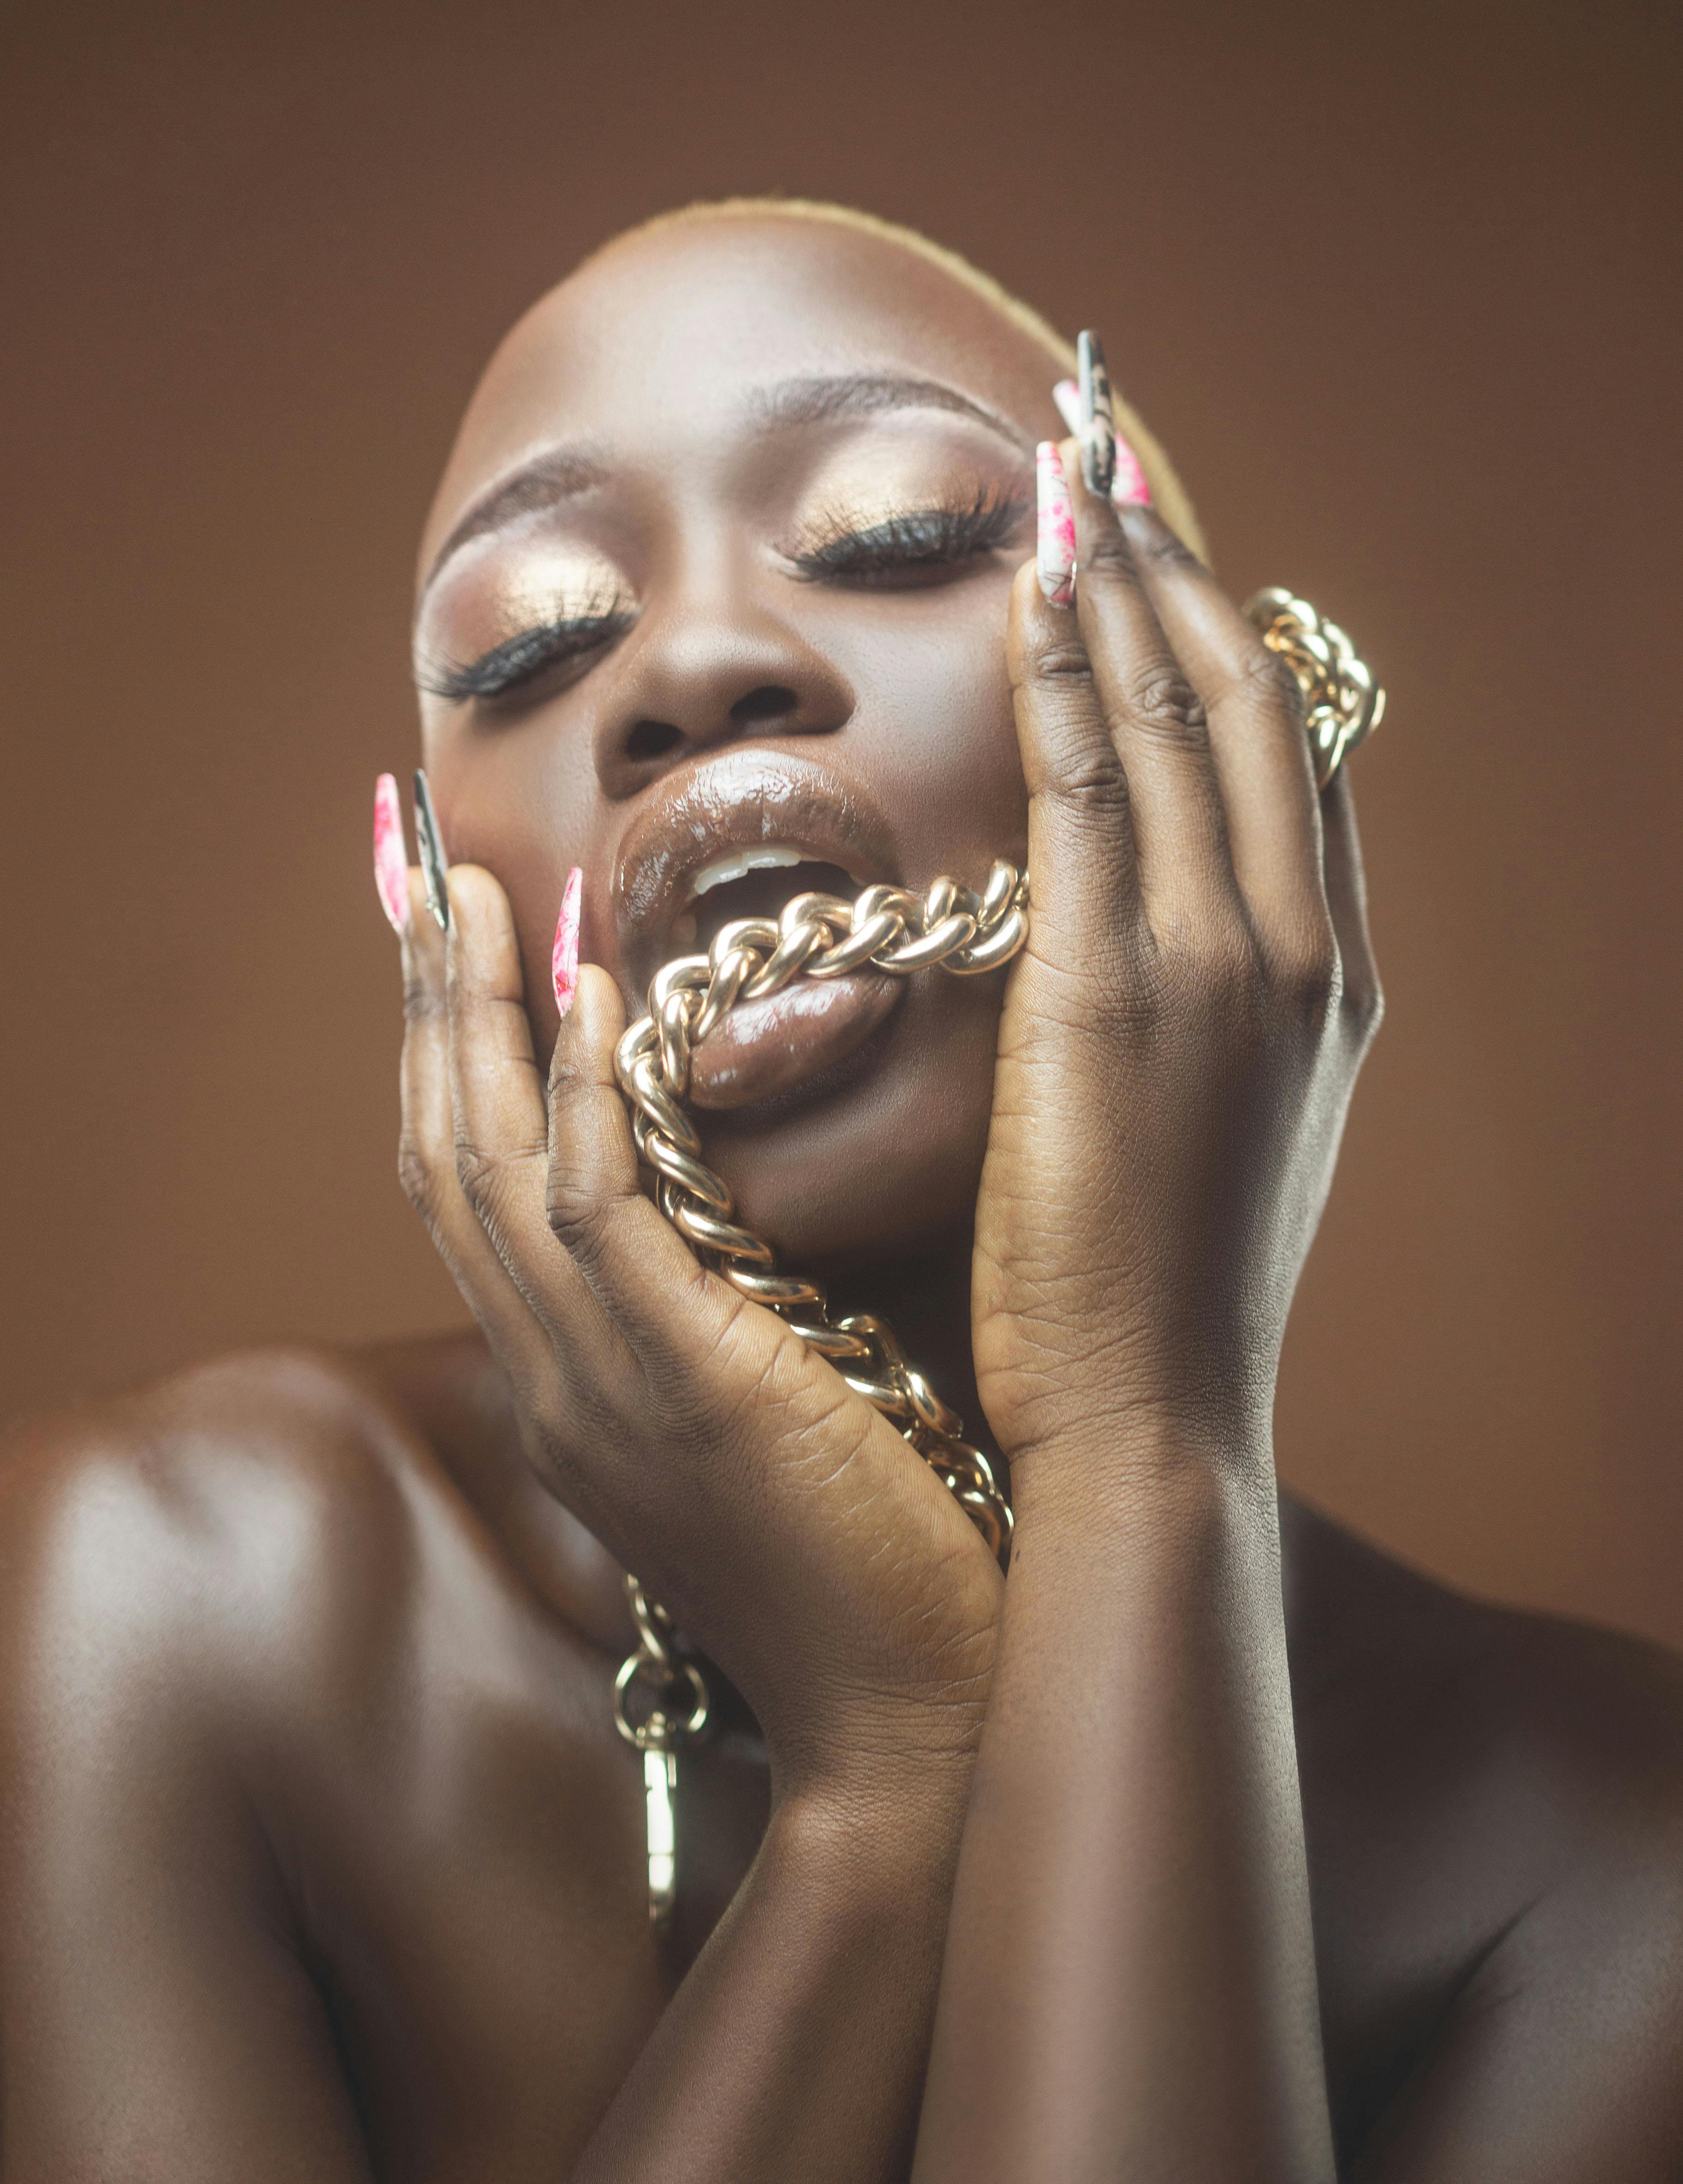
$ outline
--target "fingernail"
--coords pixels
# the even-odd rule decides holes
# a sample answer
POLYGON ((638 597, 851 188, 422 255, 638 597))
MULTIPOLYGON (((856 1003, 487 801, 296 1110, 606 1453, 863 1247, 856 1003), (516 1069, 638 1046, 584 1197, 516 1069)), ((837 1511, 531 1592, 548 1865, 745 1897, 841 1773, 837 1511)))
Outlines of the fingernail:
POLYGON ((1049 603, 1068 606, 1074 598, 1075 537, 1072 499, 1057 447, 1049 441, 1037 446, 1037 571, 1043 594, 1049 603))
POLYGON ((1110 385, 1101 342, 1096 332, 1084 329, 1078 339, 1081 424, 1078 432, 1084 482, 1089 492, 1101 497, 1111 493, 1116 464, 1116 442, 1110 385))
POLYGON ((1072 435, 1079 437, 1083 423, 1080 390, 1075 379, 1065 378, 1056 382, 1052 391, 1053 398, 1067 431, 1072 435))
POLYGON ((448 930, 450 920, 446 878, 447 861, 425 772, 417 768, 414 776, 415 829, 427 905, 440 929, 448 930))
POLYGON ((1128 442, 1118 435, 1115 440, 1115 471, 1111 488, 1112 503, 1120 507, 1151 504, 1153 498, 1151 488, 1139 459, 1128 442))
POLYGON ((572 1006, 577 989, 582 893, 582 870, 576 866, 571 869, 565 888, 554 937, 552 962, 553 985, 560 1017, 565 1018, 572 1006))
POLYGON ((393 928, 401 935, 410 928, 410 907, 408 866, 402 816, 395 777, 388 772, 377 777, 373 811, 373 846, 375 878, 382 905, 393 928))

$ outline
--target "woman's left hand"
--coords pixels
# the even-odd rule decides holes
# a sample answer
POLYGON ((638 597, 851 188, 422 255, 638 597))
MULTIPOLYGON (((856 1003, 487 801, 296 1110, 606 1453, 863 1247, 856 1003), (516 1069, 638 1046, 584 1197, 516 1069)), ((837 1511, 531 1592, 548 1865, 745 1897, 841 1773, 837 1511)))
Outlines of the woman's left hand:
POLYGON ((1204 568, 1149 507, 1121 510, 1083 491, 1073 441, 1063 450, 1077 508, 1078 580, 1074 609, 1047 604, 1028 565, 1011 597, 1009 660, 1030 807, 1031 933, 1006 996, 978 1220, 973 1299, 975 1355, 982 1401, 1022 1497, 1048 1451, 1077 1451, 1080 1472, 1117 1446, 1119 1421, 1143 1421, 1137 1444, 1259 1451, 1266 1473, 1268 1417, 1287 1308, 1324 1201, 1352 1085, 1379 1014, 1379 989, 1368 939, 1353 810, 1344 776, 1318 796, 1296 679, 1204 568))
POLYGON ((979 1394, 1009 1467, 1017 1523, 987 1720, 969 1799, 914 2172, 919 2184, 1119 2173, 1320 2181, 1334 2170, 1287 1660, 1269 1419, 1286 1309, 1326 1191, 1351 1086, 1379 1011, 1347 788, 1317 796, 1296 684, 1201 566, 1148 510, 1115 510, 1081 490, 1069 446, 1079 571, 1075 609, 1046 603, 1030 566, 1014 589, 1008 644, 1029 808, 1030 936, 1006 993, 977 1228, 972 1312, 979 1394))

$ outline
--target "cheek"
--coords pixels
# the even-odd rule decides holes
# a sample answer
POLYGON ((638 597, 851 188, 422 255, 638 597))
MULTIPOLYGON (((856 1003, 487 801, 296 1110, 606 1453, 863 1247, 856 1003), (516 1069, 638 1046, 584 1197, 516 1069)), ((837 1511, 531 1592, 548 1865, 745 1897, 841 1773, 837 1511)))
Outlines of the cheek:
POLYGON ((909 855, 917 859, 914 878, 932 878, 939 867, 972 884, 983 879, 992 857, 1003 855, 1020 861, 1026 850, 1026 802, 1004 649, 1010 577, 997 584, 979 582, 940 595, 938 613, 903 599, 904 616, 861 634, 846 664, 860 700, 851 730, 909 855), (939 864, 944 849, 966 866, 939 864))
POLYGON ((537 716, 493 733, 447 722, 427 734, 426 762, 449 861, 479 864, 496 877, 510 900, 524 966, 527 1005, 539 1053, 546 1055, 558 1023, 549 973, 554 928, 568 873, 576 864, 584 872, 581 960, 610 963, 613 927, 609 908, 610 860, 596 838, 599 803, 588 735, 555 733, 537 716))

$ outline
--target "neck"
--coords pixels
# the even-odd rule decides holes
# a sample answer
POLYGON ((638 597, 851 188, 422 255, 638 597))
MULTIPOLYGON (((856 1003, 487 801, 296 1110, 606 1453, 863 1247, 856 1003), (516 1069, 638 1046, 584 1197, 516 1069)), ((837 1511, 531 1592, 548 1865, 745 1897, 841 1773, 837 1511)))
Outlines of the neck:
POLYGON ((937 1393, 963 1418, 962 1436, 995 1454, 977 1394, 971 1332, 972 1228, 968 1224, 926 1251, 826 1270, 822 1276, 833 1315, 871 1312, 889 1323, 910 1362, 922 1373, 937 1393))

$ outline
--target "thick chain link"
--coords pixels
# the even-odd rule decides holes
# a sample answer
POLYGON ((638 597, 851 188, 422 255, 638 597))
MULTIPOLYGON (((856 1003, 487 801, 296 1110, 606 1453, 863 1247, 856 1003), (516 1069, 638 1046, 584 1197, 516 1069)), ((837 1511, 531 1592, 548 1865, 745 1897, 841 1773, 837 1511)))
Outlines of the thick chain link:
POLYGON ((1311 604, 1280 587, 1268 587, 1254 594, 1242 610, 1270 649, 1286 660, 1304 694, 1308 734, 1318 788, 1325 789, 1345 757, 1379 726, 1385 710, 1385 694, 1340 627, 1322 616, 1311 604))
MULTIPOLYGON (((638 1150, 657 1176, 657 1203, 703 1260, 744 1295, 777 1313, 810 1347, 832 1361, 850 1386, 891 1420, 952 1494, 1002 1565, 1009 1557, 1012 1513, 984 1452, 962 1439, 962 1421, 906 1359, 889 1325, 873 1314, 833 1315, 819 1284, 777 1269, 772 1247, 738 1220, 730 1189, 700 1158, 700 1138, 681 1103, 689 1090, 691 1054, 738 1001, 766 998, 800 978, 833 978, 869 965, 898 977, 937 966, 956 975, 979 975, 1007 963, 1028 937, 1028 878, 1001 860, 979 895, 943 877, 922 894, 884 884, 867 886, 855 901, 819 892, 794 896, 777 920, 743 918, 722 926, 708 952, 675 958, 654 978, 646 1016, 629 1027, 615 1052, 616 1076, 631 1106, 638 1150)), ((644 1754, 651 1920, 663 1925, 674 1903, 676 1748, 705 1726, 711 1696, 700 1667, 672 1651, 671 1619, 629 1575, 626 1588, 640 1641, 616 1677, 616 1720, 621 1734, 644 1754), (640 1685, 649 1708, 634 1719, 629 1701, 640 1685)))

